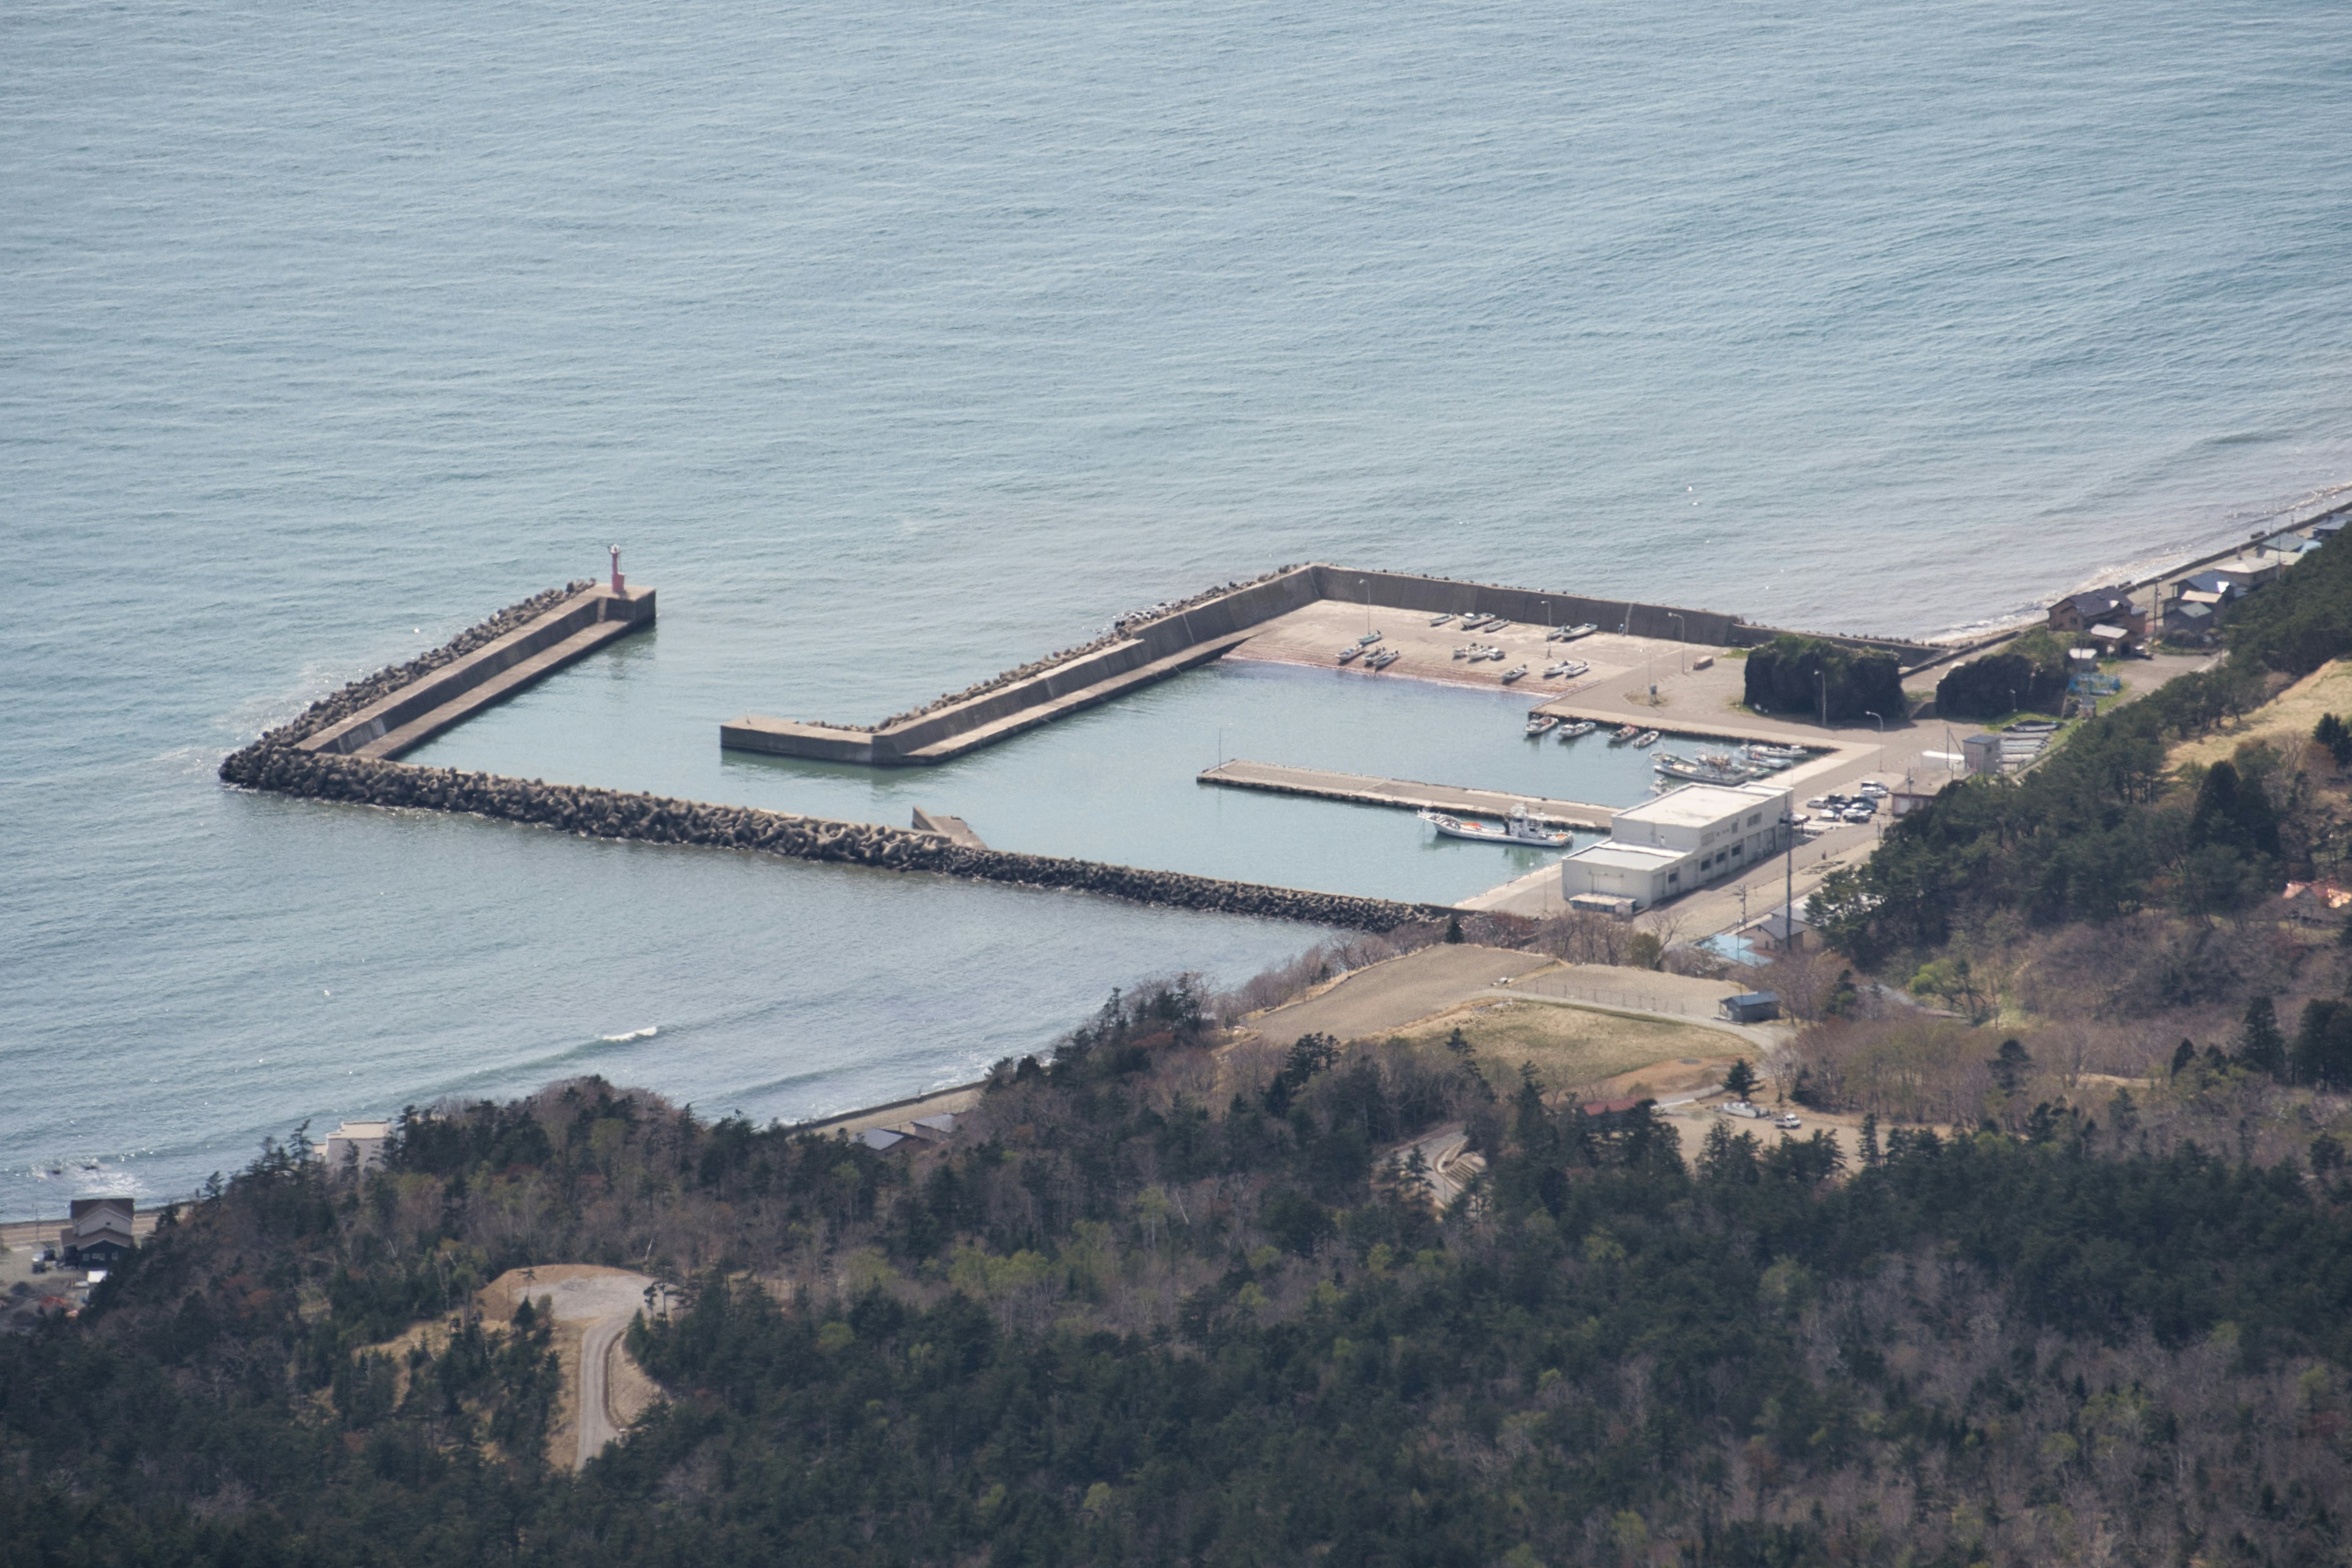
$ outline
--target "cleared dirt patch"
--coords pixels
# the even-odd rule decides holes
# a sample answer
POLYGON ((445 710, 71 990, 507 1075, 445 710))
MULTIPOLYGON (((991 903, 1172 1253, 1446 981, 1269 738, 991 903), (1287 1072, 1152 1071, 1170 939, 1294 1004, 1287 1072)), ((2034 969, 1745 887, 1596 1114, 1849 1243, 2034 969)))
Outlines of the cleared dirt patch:
POLYGON ((1305 1033, 1324 1033, 1343 1042, 1387 1036, 1433 1014, 1494 988, 1498 978, 1521 976, 1557 965, 1548 955, 1464 943, 1434 945, 1356 972, 1323 992, 1252 1019, 1247 1026, 1269 1044, 1285 1048, 1305 1033))

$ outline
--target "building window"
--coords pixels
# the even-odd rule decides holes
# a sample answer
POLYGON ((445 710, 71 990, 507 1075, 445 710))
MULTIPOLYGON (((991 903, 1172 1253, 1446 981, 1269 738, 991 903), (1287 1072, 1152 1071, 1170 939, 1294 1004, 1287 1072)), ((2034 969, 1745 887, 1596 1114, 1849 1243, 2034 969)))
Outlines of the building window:
POLYGON ((1679 870, 1668 872, 1666 880, 1670 884, 1679 882, 1679 870))
POLYGON ((1759 825, 1760 821, 1760 812, 1750 814, 1748 819, 1748 826, 1753 827, 1759 825))

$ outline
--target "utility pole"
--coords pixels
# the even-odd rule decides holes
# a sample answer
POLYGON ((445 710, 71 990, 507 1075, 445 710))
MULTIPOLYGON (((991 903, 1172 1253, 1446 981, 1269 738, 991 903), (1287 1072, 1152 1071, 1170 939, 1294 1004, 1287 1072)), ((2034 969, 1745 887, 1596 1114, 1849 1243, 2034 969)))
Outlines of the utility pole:
POLYGON ((1784 874, 1784 899, 1782 944, 1784 952, 1793 951, 1793 857, 1797 835, 1792 813, 1785 811, 1781 826, 1788 838, 1784 874))

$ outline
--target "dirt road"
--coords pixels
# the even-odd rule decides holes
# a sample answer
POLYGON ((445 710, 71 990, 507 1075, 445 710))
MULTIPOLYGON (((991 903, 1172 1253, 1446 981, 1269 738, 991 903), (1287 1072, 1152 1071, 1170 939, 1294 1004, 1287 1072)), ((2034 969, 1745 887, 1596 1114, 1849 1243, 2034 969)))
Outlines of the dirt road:
MULTIPOLYGON (((510 1305, 525 1298, 551 1310, 558 1325, 579 1329, 576 1465, 583 1466, 620 1436, 627 1421, 614 1412, 612 1387, 616 1348, 636 1313, 647 1310, 647 1291, 661 1289, 656 1281, 646 1276, 621 1269, 581 1265, 557 1265, 509 1271, 484 1291, 487 1306, 510 1305)), ((667 1310, 666 1298, 656 1296, 658 1310, 667 1310)))

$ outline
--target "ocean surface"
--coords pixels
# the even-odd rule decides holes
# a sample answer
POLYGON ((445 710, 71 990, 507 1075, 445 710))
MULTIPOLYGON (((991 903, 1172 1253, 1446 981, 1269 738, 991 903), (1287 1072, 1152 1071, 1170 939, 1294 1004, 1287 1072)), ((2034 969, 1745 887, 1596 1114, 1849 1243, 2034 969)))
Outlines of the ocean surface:
POLYGON ((218 756, 307 700, 625 548, 628 571, 661 590, 660 628, 436 744, 440 759, 898 822, 916 805, 966 813, 992 842, 1358 889, 1438 896, 1499 880, 1504 851, 1428 845, 1407 817, 1199 789, 1190 777, 1221 752, 1409 775, 1437 762, 1610 789, 1606 768, 1517 742, 1493 699, 1227 666, 921 777, 721 758, 714 726, 739 711, 868 721, 1099 631, 1114 614, 1289 562, 1324 559, 1721 608, 1779 625, 1925 635, 1998 619, 2128 565, 2216 545, 2352 478, 2352 10, 2335 3, 1642 5, 110 5, 25 0, 0 9, 0 1215, 54 1211, 83 1186, 182 1193, 274 1131, 594 1071, 716 1110, 797 1118, 956 1080, 1066 1029, 1117 984, 1181 968, 1232 983, 1318 938, 1304 928, 240 795, 213 781, 218 756))

